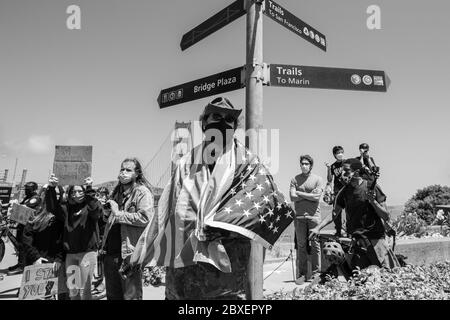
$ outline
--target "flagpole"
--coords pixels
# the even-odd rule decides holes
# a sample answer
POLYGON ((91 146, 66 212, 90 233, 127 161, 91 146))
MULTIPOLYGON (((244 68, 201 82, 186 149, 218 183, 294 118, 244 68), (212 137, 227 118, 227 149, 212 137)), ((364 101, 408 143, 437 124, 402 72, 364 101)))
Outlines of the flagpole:
MULTIPOLYGON (((263 125, 263 84, 262 80, 263 68, 263 47, 262 0, 246 0, 245 4, 247 9, 246 46, 246 110, 245 114, 246 120, 246 132, 250 129, 254 130, 260 129, 263 125)), ((250 257, 247 272, 247 280, 246 297, 250 300, 261 300, 263 297, 263 247, 252 240, 250 257)), ((258 154, 258 134, 249 134, 247 140, 247 146, 252 153, 258 154)))

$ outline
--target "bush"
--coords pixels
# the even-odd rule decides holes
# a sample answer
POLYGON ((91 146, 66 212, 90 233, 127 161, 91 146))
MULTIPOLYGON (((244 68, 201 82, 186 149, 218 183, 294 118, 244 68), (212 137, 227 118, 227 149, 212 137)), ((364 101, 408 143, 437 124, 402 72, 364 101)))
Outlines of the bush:
POLYGON ((435 219, 435 214, 434 209, 436 205, 444 204, 450 204, 450 188, 446 186, 432 185, 419 190, 416 193, 411 199, 406 202, 405 207, 405 213, 415 213, 421 219, 425 221, 428 225, 432 224, 435 219))
POLYGON ((411 266, 401 267, 390 270, 382 269, 375 267, 370 267, 360 271, 358 275, 346 282, 341 282, 335 278, 323 284, 313 285, 290 292, 277 292, 265 297, 269 300, 448 300, 450 297, 450 261, 434 263, 426 266, 411 266))
POLYGON ((416 212, 409 213, 404 212, 393 221, 393 226, 396 231, 398 236, 405 235, 415 235, 419 234, 423 230, 426 225, 426 222, 420 218, 416 212))

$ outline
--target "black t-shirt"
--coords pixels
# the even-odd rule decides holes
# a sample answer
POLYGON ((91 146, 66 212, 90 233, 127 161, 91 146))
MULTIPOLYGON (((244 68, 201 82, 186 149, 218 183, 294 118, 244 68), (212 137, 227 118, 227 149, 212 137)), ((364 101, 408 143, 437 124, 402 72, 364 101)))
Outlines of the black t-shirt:
POLYGON ((333 189, 335 194, 344 186, 341 182, 340 179, 343 169, 343 161, 335 161, 331 166, 331 171, 333 178, 333 189))
MULTIPOLYGON (((351 186, 350 184, 346 186, 338 196, 335 202, 346 211, 347 223, 347 233, 351 234, 357 230, 364 231, 364 234, 370 239, 379 239, 384 237, 385 229, 381 219, 367 199, 368 183, 365 179, 359 186, 355 187, 351 186)), ((377 202, 381 203, 385 201, 386 197, 382 190, 377 185, 375 189, 377 202)))

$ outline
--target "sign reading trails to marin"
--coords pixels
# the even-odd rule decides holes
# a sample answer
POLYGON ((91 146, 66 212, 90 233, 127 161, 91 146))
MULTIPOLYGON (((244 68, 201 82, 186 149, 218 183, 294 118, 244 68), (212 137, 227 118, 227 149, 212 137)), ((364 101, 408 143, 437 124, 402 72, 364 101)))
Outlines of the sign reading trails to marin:
POLYGON ((280 5, 275 2, 271 0, 265 0, 264 14, 301 37, 322 50, 326 51, 326 37, 321 33, 317 30, 291 13, 280 5))
POLYGON ((179 104, 198 99, 239 89, 244 87, 244 67, 239 67, 196 80, 183 84, 162 90, 158 97, 158 103, 161 109, 163 108, 179 104))
POLYGON ((387 88, 385 72, 374 70, 352 69, 336 68, 290 65, 270 64, 270 86, 291 87, 314 88, 352 90, 365 91, 386 92, 387 88))
POLYGON ((55 156, 53 168, 53 172, 59 180, 59 185, 80 185, 84 184, 84 179, 91 176, 92 166, 92 146, 55 146, 55 156))
POLYGON ((196 27, 183 35, 180 45, 182 50, 184 50, 190 47, 208 36, 218 30, 242 16, 246 13, 244 6, 244 0, 237 0, 227 7, 219 12, 196 27))

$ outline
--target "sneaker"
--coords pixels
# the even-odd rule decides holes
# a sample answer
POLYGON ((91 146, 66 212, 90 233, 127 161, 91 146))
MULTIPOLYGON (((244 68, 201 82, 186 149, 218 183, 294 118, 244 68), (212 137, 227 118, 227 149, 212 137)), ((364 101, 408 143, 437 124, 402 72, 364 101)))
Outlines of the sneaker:
POLYGON ((301 285, 305 283, 306 279, 306 277, 304 276, 302 276, 298 278, 295 280, 295 282, 297 285, 301 285))

